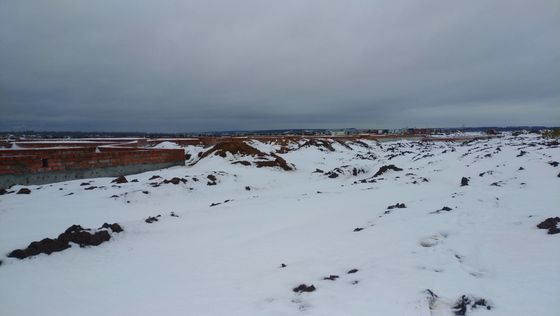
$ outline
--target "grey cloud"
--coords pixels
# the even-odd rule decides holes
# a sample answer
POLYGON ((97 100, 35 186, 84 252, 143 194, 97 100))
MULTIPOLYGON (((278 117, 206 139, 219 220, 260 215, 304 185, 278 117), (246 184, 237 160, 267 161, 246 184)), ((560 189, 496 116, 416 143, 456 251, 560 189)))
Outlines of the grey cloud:
POLYGON ((557 125, 560 120, 560 54, 560 4, 555 0, 520 1, 369 1, 222 1, 83 1, 28 1, 0 0, 0 130, 23 128, 58 130, 193 131, 240 129, 330 127, 383 127, 532 124, 557 125))

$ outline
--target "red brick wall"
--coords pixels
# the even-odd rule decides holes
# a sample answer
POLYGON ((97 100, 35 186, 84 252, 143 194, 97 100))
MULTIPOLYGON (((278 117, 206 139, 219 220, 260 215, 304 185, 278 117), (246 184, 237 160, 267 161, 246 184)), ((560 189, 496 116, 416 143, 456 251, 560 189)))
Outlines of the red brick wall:
POLYGON ((141 150, 111 150, 104 149, 100 152, 95 152, 95 148, 81 148, 78 150, 46 150, 34 151, 30 154, 26 149, 21 153, 18 151, 12 151, 11 155, 4 155, 0 156, 0 174, 24 174, 41 172, 75 170, 141 164, 174 163, 182 163, 185 159, 183 149, 141 150), (48 167, 43 167, 43 159, 48 159, 48 167))
POLYGON ((92 147, 94 148, 98 146, 114 144, 114 142, 42 142, 38 141, 36 142, 17 142, 15 143, 18 147, 23 148, 42 148, 63 147, 92 147))
POLYGON ((87 147, 85 148, 68 148, 60 149, 62 148, 28 149, 18 149, 0 150, 0 157, 5 156, 25 156, 29 155, 36 156, 51 155, 56 154, 61 152, 70 153, 81 153, 85 152, 94 153, 96 149, 93 147, 87 147))

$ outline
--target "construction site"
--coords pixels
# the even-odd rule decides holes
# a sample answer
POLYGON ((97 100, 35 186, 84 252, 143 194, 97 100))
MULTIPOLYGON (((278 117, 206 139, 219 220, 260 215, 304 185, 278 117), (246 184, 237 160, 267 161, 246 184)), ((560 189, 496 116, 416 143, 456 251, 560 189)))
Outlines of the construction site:
MULTIPOLYGON (((5 139, 0 142, 0 188, 7 188, 14 185, 44 184, 77 179, 100 177, 109 177, 133 174, 175 166, 185 166, 185 151, 181 148, 166 148, 157 145, 165 142, 175 144, 179 147, 191 145, 206 147, 220 143, 235 140, 255 140, 267 143, 273 142, 298 141, 302 139, 325 139, 325 136, 283 136, 262 136, 240 137, 223 136, 218 137, 168 138, 98 138, 60 139, 23 139, 11 140, 5 139)), ((456 137, 436 138, 421 134, 409 135, 388 134, 384 135, 361 134, 359 135, 331 136, 327 138, 339 141, 362 139, 381 141, 388 141, 406 138, 410 140, 449 141, 457 141, 473 139, 470 137, 456 137)))

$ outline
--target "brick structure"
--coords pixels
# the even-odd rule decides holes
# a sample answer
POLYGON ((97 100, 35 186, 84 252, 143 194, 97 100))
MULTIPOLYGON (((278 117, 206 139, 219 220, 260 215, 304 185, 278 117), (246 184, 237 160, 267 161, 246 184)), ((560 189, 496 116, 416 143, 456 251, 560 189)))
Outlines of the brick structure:
POLYGON ((0 150, 0 187, 8 187, 15 184, 39 184, 90 177, 103 176, 117 176, 158 169, 179 165, 184 165, 185 159, 183 149, 149 149, 133 147, 103 146, 96 147, 89 144, 82 147, 59 147, 43 148, 43 143, 38 143, 38 148, 34 149, 29 144, 29 149, 14 149, 0 150))

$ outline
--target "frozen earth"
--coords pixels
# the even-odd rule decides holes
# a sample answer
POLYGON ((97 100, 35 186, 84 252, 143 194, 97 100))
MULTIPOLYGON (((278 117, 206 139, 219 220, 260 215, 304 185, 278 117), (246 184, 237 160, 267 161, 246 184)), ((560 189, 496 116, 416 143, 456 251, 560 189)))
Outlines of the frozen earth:
POLYGON ((16 194, 23 186, 12 187, 0 197, 0 315, 441 315, 560 315, 560 234, 552 234, 535 226, 548 218, 560 216, 560 175, 558 142, 532 135, 465 142, 420 142, 404 141, 381 143, 371 141, 337 142, 332 140, 267 143, 248 141, 238 149, 235 145, 209 152, 210 148, 186 147, 192 158, 183 166, 128 176, 128 183, 116 184, 108 177, 29 187, 31 194, 16 194), (6 256, 13 250, 26 248, 30 242, 54 238, 73 224, 96 229, 104 223, 119 223, 125 232, 111 234, 111 239, 98 246, 72 247, 63 251, 17 259, 6 256))

